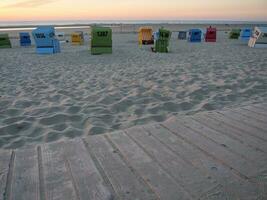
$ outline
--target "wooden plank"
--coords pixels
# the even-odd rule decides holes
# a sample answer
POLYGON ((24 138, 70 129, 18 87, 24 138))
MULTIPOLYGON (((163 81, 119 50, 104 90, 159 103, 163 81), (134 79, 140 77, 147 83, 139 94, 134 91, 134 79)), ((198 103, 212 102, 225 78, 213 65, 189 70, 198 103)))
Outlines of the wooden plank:
POLYGON ((44 178, 46 193, 46 199, 49 200, 60 200, 62 199, 67 200, 71 200, 78 199, 78 197, 76 196, 74 188, 69 174, 65 165, 64 154, 63 149, 64 151, 64 143, 62 142, 56 142, 58 143, 45 144, 41 146, 42 152, 42 157, 44 174, 44 178))
POLYGON ((122 160, 121 157, 114 147, 112 147, 103 135, 98 135, 96 136, 91 136, 86 138, 86 141, 88 144, 89 151, 93 154, 105 172, 113 187, 120 199, 126 200, 139 199, 149 200, 150 199, 157 199, 156 195, 152 191, 141 177, 138 177, 133 171, 127 164, 127 163, 122 160))
POLYGON ((251 163, 241 157, 238 156, 228 151, 224 147, 206 139, 206 138, 192 130, 184 126, 183 127, 183 122, 176 118, 173 118, 163 123, 163 125, 174 133, 178 135, 193 145, 197 147, 207 154, 208 154, 230 168, 232 168, 237 174, 246 179, 251 176, 253 176, 258 173, 258 172, 251 163))
POLYGON ((160 199, 168 200, 177 199, 193 199, 187 192, 183 190, 179 184, 161 168, 157 162, 150 157, 133 141, 123 132, 113 134, 108 134, 107 136, 110 141, 115 145, 123 156, 125 160, 129 163, 150 186, 154 191, 160 199))
POLYGON ((222 190, 222 186, 217 183, 214 179, 209 176, 205 176, 201 171, 196 168, 190 163, 187 162, 180 157, 175 154, 165 146, 158 140, 156 138, 152 137, 150 133, 144 132, 142 128, 131 128, 126 131, 126 134, 131 138, 151 157, 159 163, 162 168, 166 171, 187 191, 192 195, 194 199, 200 198, 207 199, 226 199, 223 191, 222 190))
POLYGON ((262 108, 262 107, 249 106, 244 108, 250 111, 252 111, 264 116, 267 116, 267 111, 263 109, 262 108))
POLYGON ((107 199, 108 200, 113 198, 111 193, 105 185, 103 180, 93 161, 87 151, 81 139, 76 139, 74 140, 65 142, 64 149, 66 164, 68 170, 73 182, 74 186, 78 199, 83 200, 93 199, 96 200, 103 200, 107 199))
POLYGON ((266 141, 267 141, 267 135, 266 133, 267 129, 265 129, 265 125, 264 125, 261 123, 254 121, 251 119, 240 114, 237 114, 236 112, 228 110, 229 111, 222 112, 218 112, 221 114, 226 117, 235 121, 236 121, 240 122, 240 126, 247 127, 249 127, 252 132, 253 130, 253 133, 258 135, 261 138, 266 141))
POLYGON ((253 107, 255 107, 265 111, 266 113, 267 111, 267 103, 263 103, 259 104, 254 104, 253 107))
POLYGON ((258 168, 259 169, 266 166, 267 164, 267 158, 266 153, 254 150, 255 149, 244 145, 238 141, 233 139, 226 135, 216 131, 208 127, 207 127, 199 122, 194 120, 196 118, 194 117, 183 117, 185 118, 179 120, 183 121, 183 125, 190 129, 191 129, 207 138, 208 139, 218 144, 219 145, 221 145, 231 152, 241 157, 249 162, 254 162, 255 160, 254 166, 258 168))
POLYGON ((16 150, 15 163, 14 165, 13 176, 12 186, 11 197, 10 199, 31 200, 36 200, 40 199, 39 188, 38 161, 37 152, 36 148, 24 148, 26 149, 22 149, 16 150))
POLYGON ((10 160, 11 162, 11 151, 4 150, 0 150, 0 200, 4 200, 5 197, 6 199, 6 194, 5 194, 7 183, 8 174, 9 170, 10 160))
POLYGON ((202 114, 198 114, 193 117, 194 119, 195 120, 200 122, 206 126, 211 128, 234 139, 247 146, 250 147, 256 151, 259 151, 267 153, 267 146, 265 142, 261 140, 246 133, 246 132, 231 126, 229 126, 223 117, 219 118, 218 115, 214 115, 213 113, 200 113, 202 114))
POLYGON ((151 136, 155 137, 165 145, 176 154, 189 162, 208 176, 210 176, 213 178, 223 186, 223 190, 228 199, 240 199, 247 200, 258 199, 258 196, 262 195, 264 191, 259 189, 256 184, 252 184, 246 180, 244 180, 235 174, 230 168, 223 165, 216 159, 204 153, 186 141, 159 125, 151 125, 149 126, 145 126, 146 130, 151 133, 151 136))
POLYGON ((258 129, 259 132, 261 132, 265 133, 267 129, 266 120, 265 121, 265 122, 256 119, 251 116, 247 115, 246 115, 244 111, 240 111, 240 109, 239 108, 232 110, 228 110, 220 112, 218 112, 230 118, 231 119, 234 119, 241 122, 245 123, 254 128, 258 129), (231 115, 231 118, 230 117, 231 115))
POLYGON ((242 114, 253 118, 262 122, 266 124, 267 122, 267 116, 263 115, 253 111, 251 111, 245 108, 240 108, 242 109, 235 109, 236 111, 240 113, 241 111, 242 113, 242 114))
POLYGON ((255 120, 253 121, 258 121, 258 122, 266 124, 267 120, 267 116, 262 115, 248 110, 241 108, 239 109, 235 109, 234 111, 249 118, 255 120))
POLYGON ((236 121, 238 120, 234 120, 231 118, 229 118, 224 115, 217 113, 213 112, 212 114, 210 111, 209 116, 210 117, 212 117, 214 119, 220 120, 227 124, 227 125, 239 130, 256 138, 259 140, 260 140, 265 143, 267 142, 264 138, 261 137, 261 134, 258 134, 258 130, 242 122, 236 121))
POLYGON ((258 115, 252 112, 250 112, 246 110, 238 108, 237 108, 233 110, 228 111, 231 113, 233 112, 237 114, 235 115, 241 115, 242 118, 241 119, 245 121, 247 120, 251 122, 249 123, 253 125, 251 126, 255 126, 256 128, 260 128, 264 130, 267 130, 267 124, 266 126, 267 118, 267 117, 263 117, 260 115, 258 115))

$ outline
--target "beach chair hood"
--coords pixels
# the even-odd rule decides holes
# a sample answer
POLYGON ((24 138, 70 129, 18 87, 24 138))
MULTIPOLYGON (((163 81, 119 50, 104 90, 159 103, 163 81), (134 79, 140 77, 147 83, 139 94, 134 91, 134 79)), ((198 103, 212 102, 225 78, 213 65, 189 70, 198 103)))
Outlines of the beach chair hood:
POLYGON ((187 32, 185 31, 179 31, 178 34, 178 39, 181 40, 186 40, 187 34, 187 32))
POLYGON ((72 44, 76 45, 80 45, 84 44, 84 36, 82 31, 77 31, 71 34, 71 40, 72 44))
POLYGON ((11 48, 11 44, 8 34, 0 34, 0 48, 11 48))
POLYGON ((208 42, 216 42, 217 36, 217 29, 210 26, 211 27, 207 28, 205 37, 205 41, 208 42))
POLYGON ((248 45, 248 46, 258 48, 267 48, 267 27, 255 27, 254 31, 251 37, 250 38, 248 45))
POLYGON ((242 28, 241 36, 241 40, 244 41, 248 41, 252 35, 252 29, 248 28, 244 28, 243 30, 242 28))
POLYGON ((140 27, 138 34, 139 45, 153 44, 154 43, 153 36, 153 32, 152 27, 140 27))
POLYGON ((163 53, 167 53, 171 50, 169 48, 169 44, 171 37, 171 33, 172 35, 171 31, 167 30, 163 28, 160 28, 158 32, 158 37, 156 41, 155 46, 151 49, 155 52, 163 53))
POLYGON ((107 27, 92 27, 91 34, 91 53, 93 54, 97 54, 112 53, 112 29, 107 27))
POLYGON ((30 34, 27 32, 21 32, 19 33, 20 39, 20 45, 23 46, 30 46, 31 45, 31 41, 30 34))
POLYGON ((50 26, 41 26, 32 31, 32 34, 34 38, 36 46, 36 49, 37 53, 43 54, 48 53, 56 53, 60 52, 60 47, 59 42, 55 37, 55 31, 54 27, 50 26))
POLYGON ((190 29, 189 32, 188 41, 191 42, 201 42, 202 38, 202 31, 199 29, 190 29))
POLYGON ((232 29, 229 35, 229 39, 238 39, 240 36, 241 29, 232 29))

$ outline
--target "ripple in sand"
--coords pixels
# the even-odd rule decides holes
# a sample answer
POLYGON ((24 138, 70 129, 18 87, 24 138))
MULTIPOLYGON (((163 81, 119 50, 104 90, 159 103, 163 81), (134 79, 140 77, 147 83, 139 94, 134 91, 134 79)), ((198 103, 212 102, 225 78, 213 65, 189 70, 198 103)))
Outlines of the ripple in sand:
POLYGON ((63 123, 67 122, 71 122, 80 121, 82 120, 82 116, 78 115, 74 115, 60 114, 55 114, 55 115, 47 117, 40 118, 39 123, 43 125, 50 125, 63 123))
POLYGON ((73 106, 69 107, 66 111, 67 112, 70 114, 76 114, 80 112, 82 108, 83 107, 77 106, 73 106))
POLYGON ((31 126, 32 124, 28 122, 16 122, 18 123, 14 123, 6 126, 0 127, 0 133, 3 134, 8 134, 12 135, 14 134, 19 135, 21 131, 22 132, 28 130, 31 126))
POLYGON ((37 102, 26 100, 19 100, 17 101, 16 101, 14 106, 17 108, 23 109, 33 106, 37 106, 40 104, 37 102))
POLYGON ((6 100, 1 100, 1 97, 0 99, 0 111, 1 109, 1 108, 5 108, 11 104, 11 102, 6 100))
POLYGON ((5 114, 10 117, 15 117, 19 115, 24 111, 20 109, 10 108, 9 110, 9 108, 5 110, 4 113, 5 114))
POLYGON ((63 130, 67 129, 68 126, 64 123, 60 123, 62 124, 57 124, 51 127, 51 129, 55 130, 56 131, 65 131, 63 130))
POLYGON ((109 132, 110 129, 105 128, 101 126, 94 126, 90 128, 88 132, 88 135, 95 135, 104 133, 109 132))
POLYGON ((11 142, 7 145, 4 146, 4 148, 9 149, 14 149, 23 147, 26 143, 25 139, 21 138, 19 138, 16 140, 11 142))
POLYGON ((15 123, 21 121, 26 117, 23 116, 20 116, 16 117, 9 117, 3 120, 3 124, 7 124, 7 125, 15 123))
POLYGON ((46 133, 45 140, 45 142, 50 142, 55 141, 61 138, 63 134, 61 133, 63 132, 57 131, 59 132, 55 131, 50 132, 46 133))

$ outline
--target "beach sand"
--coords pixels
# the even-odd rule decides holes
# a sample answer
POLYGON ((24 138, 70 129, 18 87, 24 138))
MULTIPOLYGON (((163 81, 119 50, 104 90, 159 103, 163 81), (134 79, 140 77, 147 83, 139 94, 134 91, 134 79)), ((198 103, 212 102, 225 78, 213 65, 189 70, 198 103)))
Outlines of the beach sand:
MULTIPOLYGON (((54 141, 62 139, 109 132, 147 123, 163 121, 172 115, 193 114, 197 112, 224 108, 263 102, 267 101, 267 49, 250 49, 245 42, 238 40, 228 40, 228 34, 220 30, 217 43, 204 43, 195 44, 177 40, 177 34, 173 33, 171 44, 171 52, 167 54, 152 53, 149 46, 138 47, 137 33, 121 33, 117 32, 113 37, 113 55, 90 55, 88 40, 84 46, 73 46, 67 43, 61 44, 61 53, 53 55, 36 55, 34 47, 22 48, 18 46, 18 40, 12 40, 13 49, 0 49, 0 148, 16 148, 32 144, 54 141)), ((131 28, 136 31, 136 26, 131 28)), ((12 31, 11 36, 16 34, 12 31)))

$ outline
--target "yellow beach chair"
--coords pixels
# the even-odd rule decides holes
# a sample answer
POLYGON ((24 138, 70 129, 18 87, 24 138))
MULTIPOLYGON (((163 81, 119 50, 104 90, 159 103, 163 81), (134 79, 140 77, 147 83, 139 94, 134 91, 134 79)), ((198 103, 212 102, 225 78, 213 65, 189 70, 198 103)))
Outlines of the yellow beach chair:
POLYGON ((152 27, 140 27, 138 35, 139 45, 143 45, 154 44, 153 33, 152 27))
POLYGON ((83 32, 81 31, 77 32, 75 32, 71 34, 71 41, 73 45, 83 45, 84 43, 84 39, 83 32))

